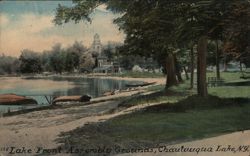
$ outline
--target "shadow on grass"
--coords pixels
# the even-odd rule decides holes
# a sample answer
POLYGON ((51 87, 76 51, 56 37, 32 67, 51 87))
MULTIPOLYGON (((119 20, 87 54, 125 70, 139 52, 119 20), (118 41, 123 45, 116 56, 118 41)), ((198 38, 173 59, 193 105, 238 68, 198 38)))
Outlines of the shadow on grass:
POLYGON ((230 82, 223 84, 226 86, 250 86, 250 81, 241 81, 237 82, 230 82))
POLYGON ((159 111, 168 112, 185 112, 191 109, 201 109, 199 110, 206 109, 212 109, 223 108, 227 107, 238 106, 242 107, 244 104, 249 103, 250 103, 250 99, 248 98, 220 98, 216 96, 209 95, 209 96, 205 98, 194 95, 195 96, 190 96, 185 99, 173 104, 171 103, 161 104, 153 106, 147 107, 145 110, 145 112, 161 112, 159 111))
MULTIPOLYGON (((171 144, 210 137, 232 132, 250 129, 250 98, 219 98, 215 96, 210 96, 206 99, 195 96, 191 96, 176 103, 166 103, 154 106, 148 107, 145 109, 134 113, 120 116, 101 123, 88 124, 68 132, 62 133, 57 140, 57 142, 62 144, 61 148, 68 149, 72 148, 81 150, 81 152, 75 155, 101 155, 94 152, 101 148, 108 148, 116 154, 119 153, 116 149, 124 148, 129 149, 151 148, 155 147, 159 144, 171 144), (87 149, 92 149, 92 152, 91 152, 87 149)), ((102 154, 111 155, 113 154, 103 152, 102 154)), ((155 95, 160 94, 161 96, 161 93, 155 93, 155 95)))
POLYGON ((130 98, 129 99, 124 101, 118 105, 118 107, 122 107, 127 108, 137 105, 141 104, 154 103, 158 103, 164 101, 173 101, 171 100, 175 99, 175 101, 179 100, 188 95, 185 94, 187 93, 182 92, 178 92, 170 90, 166 91, 159 91, 149 94, 145 95, 141 95, 130 98))

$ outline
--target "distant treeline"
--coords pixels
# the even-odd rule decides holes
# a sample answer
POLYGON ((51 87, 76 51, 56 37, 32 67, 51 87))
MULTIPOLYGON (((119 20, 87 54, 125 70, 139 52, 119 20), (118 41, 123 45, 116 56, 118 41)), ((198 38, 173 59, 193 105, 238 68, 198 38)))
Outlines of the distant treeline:
POLYGON ((0 57, 0 75, 7 74, 11 74, 18 73, 19 71, 20 62, 17 58, 3 55, 1 56, 0 57))
POLYGON ((27 73, 40 73, 44 71, 55 72, 53 73, 71 72, 79 68, 80 63, 80 59, 83 53, 87 51, 87 49, 83 44, 79 42, 75 42, 74 44, 66 48, 62 48, 61 44, 55 44, 52 48, 51 50, 45 51, 41 53, 33 51, 34 50, 25 49, 21 51, 21 55, 17 58, 4 55, 0 56, 0 73, 1 75, 6 74, 27 73))
MULTIPOLYGON (((37 73, 48 72, 57 73, 79 71, 83 70, 92 71, 97 65, 97 61, 98 55, 90 51, 80 42, 76 42, 73 44, 66 48, 62 48, 61 44, 58 43, 52 46, 51 50, 47 50, 42 52, 32 51, 34 50, 26 49, 22 50, 19 57, 13 57, 4 55, 0 55, 0 75, 12 74, 16 74, 20 73, 22 74, 37 73)), ((117 48, 123 44, 113 42, 115 43, 109 43, 103 46, 103 54, 107 57, 108 61, 118 62, 121 67, 126 70, 131 70, 134 65, 138 65, 143 68, 150 68, 155 67, 153 68, 159 67, 157 63, 149 58, 143 57, 136 55, 130 54, 132 55, 125 55, 119 52, 117 48)))

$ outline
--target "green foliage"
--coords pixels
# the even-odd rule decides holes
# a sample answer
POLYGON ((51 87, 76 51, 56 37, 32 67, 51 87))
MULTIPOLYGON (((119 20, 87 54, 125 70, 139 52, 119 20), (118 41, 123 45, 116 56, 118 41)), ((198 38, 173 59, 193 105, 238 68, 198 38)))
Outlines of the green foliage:
POLYGON ((226 27, 225 32, 225 39, 224 50, 227 54, 228 55, 244 62, 249 62, 245 57, 250 55, 249 48, 250 48, 249 43, 249 36, 250 30, 249 26, 250 20, 250 15, 249 11, 250 9, 250 5, 249 1, 241 0, 243 1, 236 1, 236 2, 232 4, 231 8, 232 8, 230 12, 228 12, 228 17, 226 20, 228 26, 226 27))
MULTIPOLYGON (((216 65, 216 57, 217 47, 216 42, 210 41, 209 43, 208 41, 208 49, 207 64, 210 65, 214 65, 212 66, 216 65)), ((222 60, 224 56, 223 55, 221 52, 222 47, 222 43, 220 43, 222 42, 216 41, 219 42, 218 45, 218 54, 219 58, 217 59, 222 60)))
POLYGON ((114 53, 115 55, 114 48, 113 50, 109 44, 107 47, 107 48, 104 49, 103 52, 106 57, 107 55, 108 60, 110 61, 114 59, 114 53))
MULTIPOLYGON (((157 63, 154 63, 154 61, 137 55, 124 55, 119 58, 120 65, 126 70, 133 70, 131 69, 135 66, 133 65, 139 65, 140 67, 148 69, 153 69, 151 68, 157 67, 157 63)), ((128 73, 124 73, 125 75, 128 73)), ((141 73, 137 73, 138 75, 141 73)))
POLYGON ((99 3, 99 0, 90 0, 80 1, 74 0, 73 3, 76 4, 74 8, 75 9, 72 9, 68 7, 62 6, 59 4, 57 9, 57 13, 55 18, 53 22, 56 24, 60 25, 64 22, 65 23, 69 22, 71 20, 76 22, 76 23, 80 21, 81 20, 86 20, 90 22, 91 21, 91 17, 90 19, 89 15, 93 10, 93 9, 97 7, 99 3))
POLYGON ((20 72, 23 73, 38 73, 42 72, 42 63, 40 57, 40 55, 39 54, 27 49, 26 49, 24 50, 23 50, 19 58, 20 62, 20 72))
POLYGON ((51 51, 50 52, 49 63, 53 72, 61 73, 65 71, 67 72, 71 72, 75 69, 79 69, 80 62, 80 58, 86 50, 86 49, 81 43, 77 42, 76 41, 73 45, 65 49, 62 48, 60 44, 57 44, 53 46, 51 51))
POLYGON ((58 73, 62 73, 64 69, 64 61, 66 57, 65 56, 66 53, 63 50, 62 52, 61 45, 59 44, 57 44, 53 46, 51 53, 52 53, 50 59, 50 64, 52 68, 52 70, 58 73))
POLYGON ((68 69, 64 69, 67 71, 72 71, 74 69, 79 69, 80 59, 83 53, 87 51, 87 48, 80 42, 75 41, 75 43, 71 46, 66 49, 68 57, 70 57, 70 59, 68 61, 69 63, 65 63, 69 66, 70 61, 71 62, 71 66, 70 64, 71 67, 68 69))
POLYGON ((81 56, 88 50, 82 45, 82 43, 76 41, 73 45, 66 48, 62 48, 60 43, 54 45, 51 50, 48 50, 41 53, 35 52, 31 50, 26 49, 22 51, 22 53, 19 58, 19 60, 15 60, 14 58, 8 57, 2 56, 4 57, 0 57, 0 60, 4 60, 0 64, 0 73, 15 73, 19 71, 19 70, 23 73, 39 73, 43 71, 50 72, 62 73, 63 72, 72 72, 76 69, 79 69, 80 61, 81 56))
POLYGON ((19 68, 20 64, 19 60, 17 58, 3 55, 1 56, 0 57, 0 75, 7 74, 14 74, 18 72, 19 72, 19 68))

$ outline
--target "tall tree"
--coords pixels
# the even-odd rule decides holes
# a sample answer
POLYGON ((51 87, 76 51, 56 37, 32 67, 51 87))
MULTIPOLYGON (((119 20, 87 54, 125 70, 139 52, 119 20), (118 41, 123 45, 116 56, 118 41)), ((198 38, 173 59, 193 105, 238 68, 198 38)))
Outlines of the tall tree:
POLYGON ((250 22, 250 2, 245 0, 240 0, 242 1, 237 1, 231 5, 231 10, 232 11, 228 12, 228 16, 225 20, 226 26, 224 31, 224 35, 223 40, 224 44, 223 49, 224 55, 226 55, 228 60, 232 59, 243 62, 243 63, 248 64, 248 59, 247 59, 250 54, 249 48, 250 46, 249 42, 250 38, 250 26, 249 28, 250 22))
POLYGON ((53 71, 57 73, 61 73, 60 74, 63 72, 65 63, 65 54, 62 48, 61 49, 61 44, 57 43, 59 44, 57 44, 52 47, 50 60, 50 64, 52 68, 53 71))
POLYGON ((23 73, 38 73, 42 72, 42 67, 41 58, 39 54, 35 52, 31 51, 33 50, 24 49, 24 51, 23 49, 19 58, 20 62, 20 71, 23 73))
POLYGON ((68 58, 66 58, 68 63, 65 64, 69 67, 70 65, 71 67, 70 66, 70 71, 71 71, 75 69, 79 70, 80 60, 81 56, 87 51, 87 49, 82 43, 82 42, 75 41, 73 45, 67 48, 66 50, 68 57, 70 57, 70 59, 68 58))
POLYGON ((18 59, 18 58, 13 57, 9 56, 2 55, 1 57, 0 55, 0 75, 9 74, 17 74, 15 73, 19 72, 20 62, 18 59))

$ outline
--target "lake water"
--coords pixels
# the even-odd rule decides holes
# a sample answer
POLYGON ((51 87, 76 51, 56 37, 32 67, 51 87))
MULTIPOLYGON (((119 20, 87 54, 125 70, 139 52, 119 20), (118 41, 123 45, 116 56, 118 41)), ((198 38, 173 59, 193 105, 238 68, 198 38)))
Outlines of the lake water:
MULTIPOLYGON (((97 97, 108 91, 112 91, 118 89, 126 89, 125 84, 137 83, 139 82, 133 82, 113 80, 109 79, 89 78, 66 78, 58 77, 38 79, 25 79, 18 77, 0 77, 0 94, 4 94, 11 93, 19 95, 23 95, 25 96, 34 98, 38 102, 39 106, 47 105, 48 103, 43 95, 53 95, 57 96, 64 95, 82 95, 87 94, 93 97, 97 97)), ((6 106, 0 105, 0 114, 9 110, 20 109, 26 109, 35 106, 6 106)))

